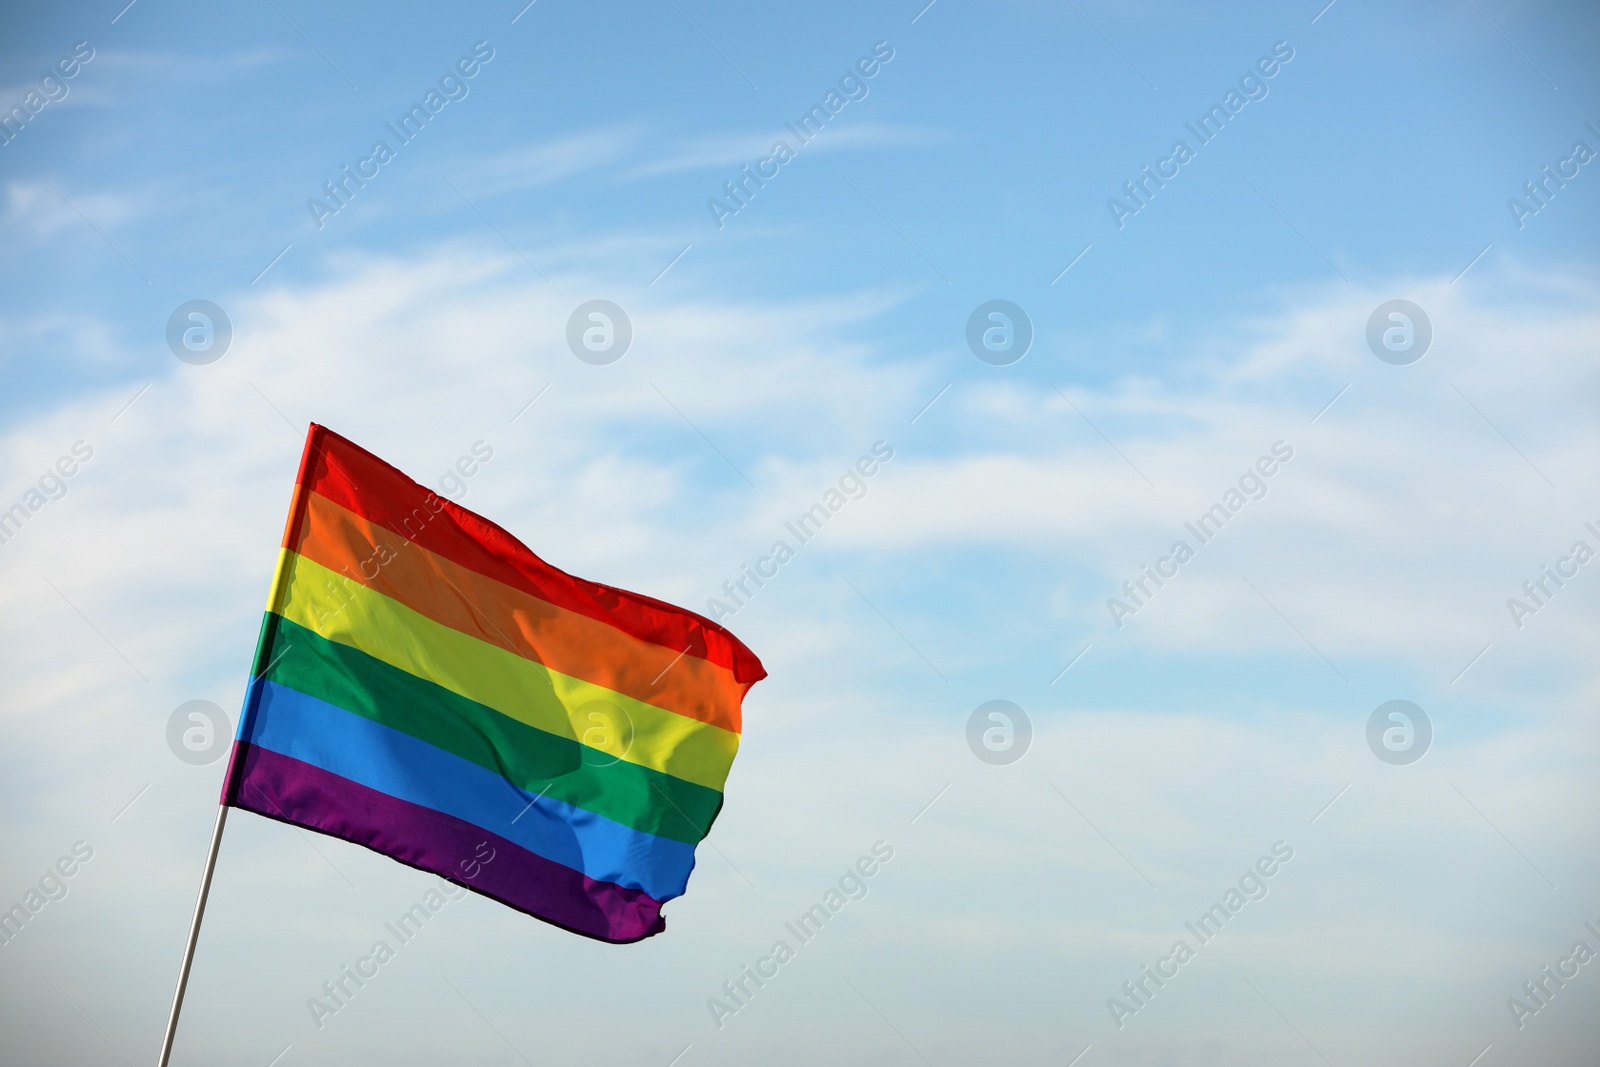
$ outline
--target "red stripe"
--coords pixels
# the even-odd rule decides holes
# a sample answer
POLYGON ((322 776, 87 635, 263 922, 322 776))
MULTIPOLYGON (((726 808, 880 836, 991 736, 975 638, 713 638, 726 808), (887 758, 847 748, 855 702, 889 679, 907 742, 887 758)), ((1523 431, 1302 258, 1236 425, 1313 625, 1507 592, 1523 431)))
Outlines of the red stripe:
POLYGON ((304 530, 309 494, 305 487, 308 483, 308 472, 311 468, 314 454, 318 447, 319 432, 325 429, 313 423, 309 427, 296 477, 296 483, 283 536, 283 544, 288 545, 292 539, 298 541, 299 537, 295 532, 304 530))
POLYGON ((723 666, 746 688, 767 676, 754 653, 720 625, 697 614, 647 596, 580 579, 546 563, 502 527, 435 494, 368 451, 319 424, 311 424, 285 547, 298 551, 305 530, 299 492, 312 491, 442 557, 560 607, 591 617, 637 638, 723 666))

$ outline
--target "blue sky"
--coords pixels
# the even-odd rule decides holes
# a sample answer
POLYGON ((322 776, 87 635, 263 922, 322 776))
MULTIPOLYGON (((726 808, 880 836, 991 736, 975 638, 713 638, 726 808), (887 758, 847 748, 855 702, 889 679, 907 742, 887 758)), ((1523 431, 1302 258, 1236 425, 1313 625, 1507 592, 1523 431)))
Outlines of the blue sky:
POLYGON ((700 609, 879 440, 895 457, 728 624, 765 659, 724 813, 662 938, 622 951, 584 942, 477 898, 453 904, 344 1013, 316 1028, 304 1002, 428 886, 427 878, 354 848, 239 815, 229 829, 175 1063, 612 1063, 921 1063, 1242 1064, 1584 1062, 1599 1034, 1591 966, 1519 1028, 1506 1002, 1600 919, 1594 835, 1596 564, 1585 565, 1517 627, 1506 602, 1600 523, 1595 447, 1599 163, 1583 163, 1521 226, 1506 202, 1600 137, 1592 7, 1481 0, 1403 6, 1027 2, 759 7, 688 2, 322 9, 284 0, 220 8, 138 2, 8 14, 0 45, 0 109, 43 103, 0 150, 0 510, 19 502, 77 441, 94 453, 0 548, 3 907, 81 839, 96 855, 0 954, 0 1023, 31 1062, 109 1063, 155 1055, 223 765, 180 762, 165 741, 173 708, 203 698, 236 714, 306 421, 328 423, 430 484, 479 441, 495 451, 462 497, 563 568, 700 609), (706 1003, 877 840, 896 849, 869 892, 720 1029, 706 1003), (1277 840, 1296 858, 1161 994, 1120 1026, 1108 1002, 1277 840), (1279 441, 1294 458, 1122 626, 1107 605, 1279 441), (1435 729, 1424 759, 1393 767, 1367 748, 1367 717, 1391 698, 1419 703, 1435 729), (626 309, 635 338, 620 362, 594 367, 567 349, 568 316, 595 298, 626 309), (967 749, 967 718, 991 698, 1025 708, 1034 736, 1021 760, 991 767, 967 749), (208 366, 180 362, 165 341, 169 315, 190 300, 214 301, 232 321, 231 347, 208 366), (968 316, 995 298, 1021 306, 1035 334, 1024 359, 995 367, 967 349, 968 316), (1395 298, 1421 306, 1434 333, 1421 361, 1392 367, 1367 348, 1368 317, 1395 298), (708 204, 781 138, 795 154, 721 226, 708 204), (1108 202, 1183 139, 1195 154, 1120 227, 1108 202), (383 139, 395 154, 320 226, 307 203, 383 139), (387 130, 477 47, 478 65, 409 144, 387 130), (877 50, 877 69, 809 143, 786 130, 877 50), (1277 64, 1208 144, 1187 130, 1276 50, 1277 64), (73 48, 88 56, 63 83, 38 83, 73 48))

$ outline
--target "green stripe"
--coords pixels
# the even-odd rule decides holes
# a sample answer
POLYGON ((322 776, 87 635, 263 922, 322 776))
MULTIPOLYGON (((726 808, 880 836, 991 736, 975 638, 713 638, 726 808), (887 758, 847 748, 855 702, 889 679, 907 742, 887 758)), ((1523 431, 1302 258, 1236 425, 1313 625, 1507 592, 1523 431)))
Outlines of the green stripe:
POLYGON ((255 674, 407 734, 498 773, 526 792, 549 796, 637 830, 693 844, 705 836, 723 803, 721 792, 595 750, 571 738, 546 733, 343 644, 329 640, 269 611, 265 621, 255 674))

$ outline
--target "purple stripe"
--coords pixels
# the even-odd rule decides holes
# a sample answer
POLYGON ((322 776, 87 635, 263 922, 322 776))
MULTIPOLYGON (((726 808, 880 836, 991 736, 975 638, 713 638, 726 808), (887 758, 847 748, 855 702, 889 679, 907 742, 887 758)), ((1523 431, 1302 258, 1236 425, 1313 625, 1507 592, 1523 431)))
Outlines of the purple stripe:
POLYGON ((545 921, 596 939, 619 944, 636 941, 663 931, 662 903, 641 892, 587 877, 468 822, 379 792, 301 761, 237 740, 230 763, 224 803, 359 844, 410 866, 433 873, 545 921), (494 850, 492 861, 480 862, 484 843, 494 850), (476 855, 480 860, 475 878, 466 876, 476 855))

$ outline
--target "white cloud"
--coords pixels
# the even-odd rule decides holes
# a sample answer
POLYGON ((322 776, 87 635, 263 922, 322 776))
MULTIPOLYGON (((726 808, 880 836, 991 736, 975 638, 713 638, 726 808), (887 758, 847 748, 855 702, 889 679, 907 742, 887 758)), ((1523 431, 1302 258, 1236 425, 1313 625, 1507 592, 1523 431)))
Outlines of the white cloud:
MULTIPOLYGON (((1559 291, 1507 300, 1433 281, 1405 289, 1433 315, 1436 337, 1424 361, 1402 369, 1377 362, 1364 347, 1365 318, 1386 293, 1334 293, 1292 308, 1203 379, 1177 387, 1130 380, 1102 390, 1064 387, 1076 410, 1051 388, 956 388, 930 416, 954 426, 1003 425, 1030 447, 989 448, 947 459, 906 458, 882 492, 885 500, 844 535, 856 546, 998 545, 1080 562, 1105 580, 1100 596, 1076 612, 1081 623, 1112 631, 1104 601, 1182 538, 1198 553, 1168 588, 1158 589, 1122 636, 1178 648, 1295 647, 1302 639, 1270 615, 1257 627, 1264 606, 1243 578, 1280 591, 1295 607, 1284 612, 1331 654, 1409 658, 1461 667, 1484 643, 1517 640, 1504 603, 1522 581, 1582 537, 1581 520, 1600 519, 1600 480, 1586 458, 1600 449, 1600 436, 1587 413, 1600 380, 1590 355, 1600 332, 1592 303, 1559 291), (1208 545, 1186 529, 1281 439, 1296 453, 1267 483, 1267 498, 1248 503, 1208 545)), ((1542 636, 1549 654, 1572 656, 1600 635, 1579 616, 1542 636)))
MULTIPOLYGON (((1192 1036, 1237 1003, 1239 972, 1293 1001, 1296 1020, 1344 1062, 1405 1063, 1404 1019, 1349 1034, 1347 985, 1374 1002, 1426 1003, 1432 1025, 1479 1026, 1569 936, 1548 889, 1497 833, 1575 895, 1593 884, 1593 743, 1574 744, 1571 726, 1593 720, 1592 589, 1574 582, 1500 669, 1561 666, 1528 707, 1476 682, 1446 685, 1514 582, 1561 544, 1592 491, 1593 293, 1530 288, 1532 304, 1422 283, 1409 291, 1436 315, 1436 349, 1411 369, 1381 366, 1362 350, 1361 327, 1380 294, 1311 293, 1180 385, 1136 379, 1098 387, 1031 384, 961 380, 914 428, 896 431, 948 379, 934 361, 892 360, 863 338, 889 296, 745 304, 595 284, 602 271, 557 272, 547 286, 513 256, 446 249, 418 260, 354 259, 330 263, 326 282, 225 295, 236 347, 209 368, 167 362, 146 395, 109 424, 138 383, 123 383, 17 419, 0 437, 10 494, 77 437, 93 443, 96 458, 0 552, 7 841, 25 872, 87 835, 102 853, 16 957, 55 976, 124 1047, 155 1039, 221 769, 179 766, 161 740, 167 713, 195 695, 236 708, 307 418, 322 420, 430 483, 478 438, 496 449, 465 498, 562 567, 694 605, 878 436, 895 442, 896 459, 736 623, 774 672, 752 695, 726 813, 708 847, 668 932, 627 959, 479 901, 456 912, 324 1034, 310 1030, 302 1002, 417 894, 422 877, 349 847, 241 816, 230 828, 184 1031, 196 1048, 339 1058, 407 1036, 417 1059, 500 1055, 474 1023, 421 1030, 406 1021, 460 1007, 437 977, 448 973, 518 1040, 545 1040, 496 990, 533 989, 590 1044, 623 1003, 644 1005, 642 1031, 685 1035, 700 1062, 801 1061, 782 1041, 796 1014, 849 993, 842 972, 928 1047, 976 1060, 989 1028, 973 1003, 1060 1022, 1017 1038, 1028 1056, 1079 1033, 1127 1060, 1165 1042, 1175 1062, 1202 1062, 1192 1036), (1110 587, 1157 553, 1280 436, 1296 456, 1171 586, 1052 690, 1053 663, 976 667, 944 687, 836 578, 839 561, 891 575, 988 553, 996 582, 1020 559, 1041 606, 1057 573, 1074 582, 1059 617, 1022 620, 1031 631, 1093 625, 1110 587), (1391 676, 1311 693, 1275 685, 1273 674, 1309 651, 1239 579, 1248 575, 1335 663, 1383 655, 1438 684, 1439 738, 1423 764, 1391 769, 1365 752, 1361 724, 1391 676), (1278 837, 1297 847, 1296 862, 1115 1046, 1103 1003, 1278 837), (898 850, 879 882, 722 1035, 710 1030, 703 1003, 876 838, 898 850), (1116 692, 1194 650, 1241 665, 1256 707, 1226 716, 1128 698, 1084 697, 1081 685, 1116 692), (980 686, 1027 690, 1036 747, 1014 768, 978 766, 961 733, 980 686), (561 340, 571 308, 602 291, 629 309, 637 340, 620 364, 591 368, 561 340), (1471 397, 1561 488, 1552 491, 1453 388, 1471 397), (936 930, 943 967, 901 974, 936 930), (1082 417, 1087 416, 1156 484, 1152 490, 1082 417), (108 818, 147 782, 152 791, 115 827, 108 818), (242 1022, 223 1008, 246 993, 261 1007, 242 1022), (1352 788, 1314 827, 1309 818, 1347 782, 1352 788), (909 818, 947 782, 951 790, 914 826, 909 818), (700 433, 757 482, 745 487, 700 433), (1312 426, 1309 418, 1348 381, 1352 387, 1312 426), (1117 849, 1161 887, 1151 892, 1117 849)), ((964 616, 953 591, 925 613, 956 640, 1017 624, 1013 603, 964 616)), ((894 1043, 856 1002, 867 1023, 822 1036, 841 1058, 894 1043)), ((32 982, 12 987, 10 1011, 55 1019, 56 995, 32 982)), ((1285 1062, 1299 1039, 1272 1031, 1241 1062, 1285 1062)), ((616 1057, 646 1052, 618 1032, 616 1057)))

